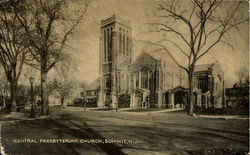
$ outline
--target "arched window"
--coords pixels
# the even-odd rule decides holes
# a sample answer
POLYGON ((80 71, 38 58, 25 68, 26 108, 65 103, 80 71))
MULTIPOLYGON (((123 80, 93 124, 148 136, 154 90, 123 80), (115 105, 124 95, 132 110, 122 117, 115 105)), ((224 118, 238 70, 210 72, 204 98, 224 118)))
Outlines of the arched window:
POLYGON ((104 54, 103 52, 104 57, 103 58, 105 63, 106 61, 106 52, 107 48, 106 50, 107 46, 106 42, 107 40, 107 33, 105 29, 104 31, 104 35, 103 33, 104 39, 104 51, 103 49, 104 54))
POLYGON ((155 75, 155 87, 157 91, 159 88, 159 70, 156 70, 155 75))
POLYGON ((119 33, 119 52, 121 55, 122 51, 122 35, 123 34, 119 33))
POLYGON ((107 91, 111 91, 111 74, 109 74, 105 77, 104 81, 105 79, 105 88, 107 91))
POLYGON ((147 89, 148 89, 148 75, 147 70, 143 70, 145 71, 142 71, 142 80, 141 78, 142 82, 142 88, 147 89))
POLYGON ((109 34, 109 43, 108 56, 108 61, 112 61, 112 40, 113 42, 112 37, 112 30, 113 30, 111 27, 109 34))
POLYGON ((135 76, 136 74, 136 87, 139 87, 139 72, 136 72, 135 76))
POLYGON ((129 54, 129 37, 127 35, 126 40, 126 56, 130 55, 129 54))
POLYGON ((125 55, 125 35, 123 35, 122 38, 123 48, 122 46, 123 50, 123 55, 125 55))

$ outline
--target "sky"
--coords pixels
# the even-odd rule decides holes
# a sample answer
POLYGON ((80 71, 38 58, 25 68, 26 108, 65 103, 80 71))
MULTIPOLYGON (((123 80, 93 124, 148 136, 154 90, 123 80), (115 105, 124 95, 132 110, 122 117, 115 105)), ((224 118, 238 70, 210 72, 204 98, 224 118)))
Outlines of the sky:
MULTIPOLYGON (((154 5, 156 1, 150 0, 93 0, 90 5, 87 16, 83 24, 79 25, 77 33, 73 36, 68 44, 70 44, 72 48, 69 52, 72 52, 73 59, 76 65, 74 75, 78 80, 82 81, 91 82, 98 78, 99 74, 99 46, 100 28, 100 24, 101 20, 106 19, 110 17, 115 14, 131 22, 132 32, 132 38, 135 40, 139 38, 144 38, 141 35, 141 28, 149 21, 152 16, 152 10, 154 9, 154 5)), ((217 60, 219 61, 225 74, 225 79, 229 81, 237 81, 237 70, 243 67, 249 67, 249 36, 248 23, 247 23, 240 26, 239 32, 233 32, 230 38, 230 41, 234 48, 224 45, 217 46, 208 54, 199 61, 198 64, 211 63, 217 60)), ((141 45, 133 40, 132 60, 135 60, 138 55, 143 51, 141 45)), ((248 16, 248 3, 245 3, 241 11, 244 15, 244 17, 248 16)))

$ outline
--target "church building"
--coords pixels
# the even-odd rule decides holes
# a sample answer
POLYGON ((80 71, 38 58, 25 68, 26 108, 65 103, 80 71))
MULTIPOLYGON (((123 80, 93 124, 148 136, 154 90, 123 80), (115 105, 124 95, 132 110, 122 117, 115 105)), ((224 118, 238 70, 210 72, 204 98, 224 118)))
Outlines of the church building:
POLYGON ((221 108, 225 106, 225 96, 224 77, 224 73, 218 61, 215 61, 214 63, 199 65, 195 66, 194 75, 195 78, 194 83, 195 103, 198 107, 203 108, 221 108))
MULTIPOLYGON (((163 55, 160 51, 148 52, 144 52, 132 62, 131 56, 132 48, 132 42, 131 38, 132 30, 130 22, 123 19, 114 14, 112 17, 101 21, 100 36, 99 79, 100 87, 97 106, 100 107, 108 106, 106 107, 116 108, 119 104, 119 97, 125 94, 125 95, 129 96, 127 107, 136 108, 183 108, 187 105, 188 97, 188 78, 186 72, 175 64, 167 54, 163 55)), ((195 66, 194 79, 194 89, 195 105, 202 108, 221 108, 224 101, 224 75, 218 62, 215 63, 195 66)))
POLYGON ((155 52, 153 53, 149 53, 143 52, 132 64, 130 68, 131 80, 131 89, 130 107, 155 108, 173 108, 182 107, 185 105, 185 101, 187 97, 187 89, 185 89, 187 86, 187 80, 184 70, 178 67, 171 61, 167 60, 168 56, 166 55, 161 55, 162 53, 155 52))

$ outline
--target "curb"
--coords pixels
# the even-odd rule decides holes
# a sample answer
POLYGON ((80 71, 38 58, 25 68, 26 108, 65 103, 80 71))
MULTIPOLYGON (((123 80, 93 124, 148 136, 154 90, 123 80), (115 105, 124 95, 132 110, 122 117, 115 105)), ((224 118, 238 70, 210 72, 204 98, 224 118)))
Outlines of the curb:
POLYGON ((0 122, 1 126, 3 124, 13 124, 19 122, 25 122, 29 121, 38 120, 49 118, 51 117, 49 116, 42 116, 40 117, 34 118, 30 118, 23 120, 18 120, 4 121, 0 122))
POLYGON ((215 119, 230 120, 249 120, 249 117, 224 117, 222 116, 210 117, 197 115, 192 117, 196 118, 200 118, 211 119, 215 119))
MULTIPOLYGON (((171 112, 180 111, 184 109, 173 109, 175 110, 169 109, 162 110, 152 111, 144 111, 140 112, 132 111, 128 111, 123 109, 119 109, 118 112, 122 113, 137 114, 147 114, 145 115, 149 114, 153 114, 157 113, 155 114, 160 113, 171 112)), ((101 111, 103 110, 98 110, 92 109, 94 110, 90 109, 86 109, 86 111, 97 112, 113 112, 117 111, 115 109, 105 110, 101 111)), ((65 110, 79 111, 83 111, 85 110, 77 109, 62 109, 65 110)))
MULTIPOLYGON (((122 110, 117 111, 120 113, 136 115, 145 115, 158 114, 171 112, 180 111, 184 109, 177 109, 171 110, 167 109, 166 110, 152 111, 138 112, 122 110)), ((244 117, 228 117, 230 118, 220 116, 212 117, 208 117, 200 115, 197 115, 193 116, 187 116, 191 118, 196 118, 213 119, 230 120, 249 120, 250 118, 244 117)), ((92 109, 86 109, 86 111, 93 112, 99 112, 103 113, 110 112, 115 112, 115 110, 108 110, 104 111, 92 109)), ((62 110, 80 111, 84 111, 84 109, 69 109, 66 108, 62 110)), ((100 107, 99 109, 101 109, 100 107)))

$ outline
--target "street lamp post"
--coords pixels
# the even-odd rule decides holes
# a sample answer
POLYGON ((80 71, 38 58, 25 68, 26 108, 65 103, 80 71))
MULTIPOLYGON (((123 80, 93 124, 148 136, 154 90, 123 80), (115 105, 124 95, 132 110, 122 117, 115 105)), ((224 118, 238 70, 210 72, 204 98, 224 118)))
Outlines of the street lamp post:
POLYGON ((34 105, 33 101, 34 103, 33 94, 33 88, 34 78, 31 76, 29 80, 31 85, 31 109, 30 116, 31 118, 35 118, 34 105))
POLYGON ((84 98, 82 99, 84 103, 84 111, 86 111, 86 108, 87 104, 84 98))

